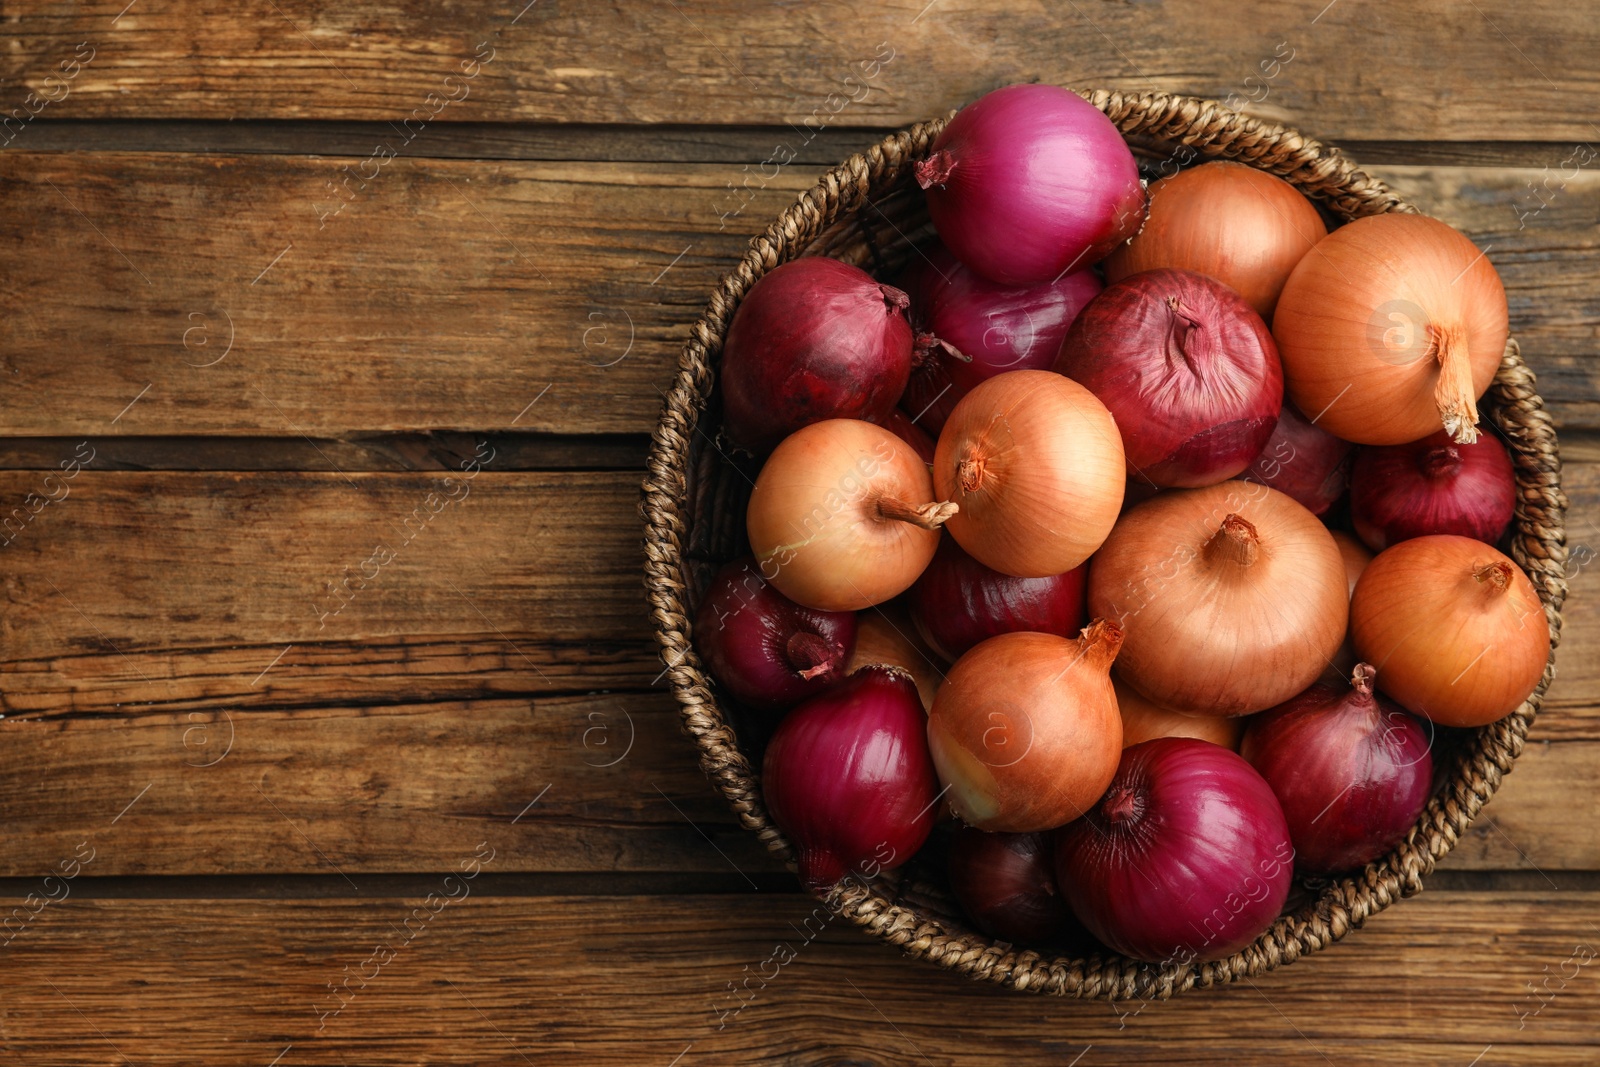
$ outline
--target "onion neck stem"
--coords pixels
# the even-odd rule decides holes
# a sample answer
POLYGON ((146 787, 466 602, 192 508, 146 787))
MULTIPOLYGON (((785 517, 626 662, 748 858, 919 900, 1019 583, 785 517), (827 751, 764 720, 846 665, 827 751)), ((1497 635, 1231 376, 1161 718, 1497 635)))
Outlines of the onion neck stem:
POLYGON ((1454 475, 1461 468, 1461 456, 1457 448, 1446 445, 1428 450, 1423 457, 1421 468, 1425 476, 1435 480, 1454 475))
POLYGON ((985 480, 986 462, 981 454, 969 448, 957 465, 957 479, 963 493, 970 494, 981 490, 985 480))
POLYGON ((1203 550, 1207 560, 1215 564, 1229 563, 1244 567, 1254 564, 1259 555, 1259 536, 1255 526, 1237 514, 1229 514, 1223 521, 1220 528, 1207 542, 1203 550))
POLYGON ((1081 631, 1077 642, 1080 656, 1091 668, 1108 672, 1123 643, 1124 633, 1116 622, 1102 618, 1097 618, 1081 631))
POLYGON ((828 672, 831 666, 830 661, 834 650, 826 640, 816 633, 801 630, 791 635, 785 645, 785 654, 789 664, 802 678, 810 680, 828 672))
POLYGON ((1439 373, 1435 388, 1434 397, 1444 428, 1455 442, 1465 444, 1474 442, 1479 434, 1476 427, 1479 420, 1472 378, 1472 370, 1464 328, 1458 325, 1443 325, 1428 323, 1429 352, 1437 357, 1439 373))
POLYGON ((1363 662, 1357 664, 1353 670, 1350 682, 1356 699, 1364 703, 1370 702, 1373 698, 1373 692, 1376 670, 1369 664, 1363 662))
POLYGON ((955 502, 937 502, 922 504, 911 504, 892 497, 881 497, 870 507, 880 521, 901 521, 929 530, 937 530, 960 510, 955 502))
POLYGON ((883 298, 886 308, 891 316, 897 311, 903 312, 910 308, 910 298, 904 291, 889 285, 880 283, 878 287, 883 298))
POLYGON ((1181 301, 1176 295, 1169 295, 1166 300, 1171 316, 1168 338, 1167 356, 1170 365, 1173 361, 1174 352, 1191 373, 1199 374, 1196 360, 1191 354, 1190 349, 1196 339, 1204 335, 1199 332, 1202 323, 1181 301))
POLYGON ((1474 569, 1473 576, 1479 583, 1488 586, 1491 593, 1498 594, 1503 593, 1509 588, 1512 575, 1512 569, 1510 564, 1501 559, 1474 569))
POLYGON ((1119 828, 1137 820, 1143 811, 1142 799, 1137 791, 1127 786, 1118 786, 1108 791, 1102 803, 1102 815, 1113 828, 1119 828))
POLYGON ((947 182, 956 165, 956 160, 947 149, 942 149, 933 153, 925 160, 917 162, 913 168, 915 179, 920 187, 925 190, 935 186, 943 187, 947 182))

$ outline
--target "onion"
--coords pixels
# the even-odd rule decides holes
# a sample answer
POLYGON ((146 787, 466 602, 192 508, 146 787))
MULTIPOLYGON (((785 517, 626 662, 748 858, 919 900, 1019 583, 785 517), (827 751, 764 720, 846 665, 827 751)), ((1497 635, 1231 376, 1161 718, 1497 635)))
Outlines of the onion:
POLYGON ((1043 578, 1015 578, 984 566, 964 551, 952 538, 943 539, 931 563, 907 595, 918 630, 929 645, 947 660, 955 660, 986 638, 1013 631, 1034 631, 1066 637, 1077 633, 1086 622, 1084 601, 1087 572, 1082 566, 1062 574, 1043 578))
POLYGON ((1001 375, 978 386, 957 405, 938 441, 933 478, 942 498, 958 504, 960 511, 947 523, 951 534, 970 555, 991 568, 1016 577, 1049 577, 1074 569, 1100 546, 1116 521, 1123 494, 1125 467, 1122 443, 1108 410, 1084 387, 1052 372, 1023 370, 1001 375))
POLYGON ((1198 490, 1168 491, 1125 514, 1090 566, 1089 613, 1117 620, 1126 636, 1117 667, 1119 676, 1158 705, 1191 714, 1243 715, 1277 705, 1310 685, 1338 648, 1347 627, 1348 596, 1344 565, 1330 533, 1305 509, 1277 490, 1236 481, 1198 490))
POLYGON ((956 388, 950 374, 947 360, 938 355, 943 349, 931 333, 918 333, 913 352, 912 369, 905 392, 900 401, 900 408, 913 424, 934 436, 938 435, 965 391, 956 388))
POLYGON ((894 408, 879 422, 883 427, 889 430, 911 447, 918 457, 931 466, 935 451, 935 440, 931 435, 911 420, 911 418, 899 408, 894 408))
POLYGON ((1144 272, 1110 286, 1083 310, 1067 333, 1054 368, 1085 386, 1109 408, 1122 434, 1128 471, 1163 486, 1205 486, 1240 474, 1262 450, 1277 423, 1283 399, 1282 372, 1270 330, 1245 301, 1222 283, 1189 271, 1161 269, 1144 272))
POLYGON ((756 709, 773 710, 789 707, 828 688, 842 678, 857 638, 857 616, 847 612, 818 611, 794 603, 763 579, 753 560, 747 557, 724 566, 714 578, 697 613, 694 630, 695 645, 712 672, 738 701, 756 709))
POLYGON ((1520 706, 1538 685, 1550 653, 1550 633, 1542 605, 1527 575, 1499 551, 1475 539, 1449 535, 1431 535, 1404 541, 1380 553, 1360 576, 1351 605, 1351 631, 1357 656, 1378 669, 1378 687, 1407 709, 1446 726, 1473 727, 1496 721, 1520 706))
POLYGON ((934 761, 954 813, 965 822, 981 829, 1026 832, 1050 829, 1081 816, 1103 792, 1114 773, 1121 744, 1121 724, 1108 671, 1122 640, 1117 626, 1097 619, 1075 640, 1039 633, 1007 633, 982 642, 954 664, 938 692, 928 721, 928 736, 934 761))
POLYGON ((1263 319, 1270 319, 1280 293, 1293 268, 1328 231, 1316 208, 1288 182, 1254 167, 1230 161, 1214 161, 1182 171, 1150 184, 1148 217, 1142 229, 1131 241, 1113 251, 1104 264, 1108 281, 1115 283, 1135 273, 1160 268, 1174 268, 1197 272, 1224 283, 1240 294, 1263 319))
POLYGON ((1140 229, 1147 207, 1135 160, 1114 124, 1098 109, 1067 89, 1041 84, 1023 84, 995 90, 966 106, 947 124, 934 143, 930 157, 914 166, 915 179, 926 192, 930 215, 942 241, 963 262, 984 276, 1004 285, 1023 286, 1045 282, 1075 268, 1093 264, 1140 229))
POLYGON ((990 936, 1009 943, 1036 944, 1059 939, 1064 934, 1077 931, 1079 925, 1056 884, 1053 843, 1046 834, 988 833, 964 826, 956 834, 949 854, 949 874, 952 893, 975 925, 990 936))
POLYGON ((767 748, 763 765, 763 793, 772 818, 794 844, 801 882, 810 890, 822 890, 854 871, 870 877, 906 862, 924 844, 933 824, 936 784, 924 737, 924 717, 913 682, 902 671, 871 666, 852 675, 836 688, 795 708, 780 724, 767 748))
POLYGON ((902 440, 884 428, 857 420, 831 420, 807 426, 784 440, 766 462, 758 476, 746 511, 749 540, 763 575, 784 594, 804 606, 833 611, 855 610, 886 601, 909 587, 931 559, 938 545, 938 528, 955 510, 954 504, 933 503, 928 468, 902 440))
POLYGON ((1017 287, 995 284, 964 265, 945 247, 938 244, 916 259, 900 283, 911 299, 913 320, 942 343, 930 345, 930 357, 944 362, 958 397, 1000 372, 1023 369, 1048 370, 1074 317, 1104 287, 1090 266, 1036 285, 1017 287))
POLYGON ((1284 492, 1319 517, 1324 515, 1344 493, 1349 481, 1351 444, 1312 424, 1291 403, 1284 403, 1276 425, 1261 452, 1240 477, 1284 492))
POLYGON ((1156 704, 1114 676, 1113 682, 1123 726, 1123 748, 1161 737, 1188 737, 1207 741, 1234 751, 1238 750, 1245 720, 1241 718, 1183 714, 1156 704))
POLYGON ((1496 270, 1468 238, 1443 222, 1420 215, 1391 213, 1361 218, 1330 233, 1292 272, 1278 303, 1273 323, 1291 400, 1332 434, 1362 444, 1399 444, 1420 439, 1442 427, 1463 444, 1476 439, 1477 403, 1497 372, 1509 331, 1505 292, 1496 270))
POLYGON ((912 330, 904 314, 910 301, 902 291, 875 281, 862 270, 830 258, 813 256, 783 264, 762 277, 743 299, 729 327, 724 345, 721 371, 725 427, 732 440, 762 454, 787 435, 808 424, 832 418, 882 419, 905 391, 911 367, 912 330))
POLYGON ((1504 534, 1512 518, 1517 494, 1511 459, 1499 441, 1487 435, 1469 444, 1456 444, 1442 431, 1407 445, 1362 448, 1357 454, 1351 477, 1351 519, 1356 532, 1375 552, 1407 539, 1430 534, 1455 534, 1494 544, 1504 534))
POLYGON ((1280 802, 1296 854, 1296 865, 1303 874, 1322 875, 1365 866, 1402 841, 1425 807, 1432 784, 1431 728, 1396 704, 1373 694, 1373 668, 1363 663, 1356 666, 1347 685, 1336 687, 1318 684, 1281 705, 1250 719, 1242 745, 1242 755, 1261 773, 1280 802))
MULTIPOLYGON (((1359 578, 1373 558, 1373 554, 1354 535, 1335 530, 1331 534, 1340 552, 1344 564, 1349 592, 1352 596, 1359 578)), ((1319 676, 1319 681, 1335 686, 1347 684, 1357 663, 1357 658, 1348 628, 1346 634, 1332 661, 1319 676)))
POLYGON ((943 678, 943 667, 935 653, 924 645, 909 614, 901 601, 897 599, 859 613, 855 649, 850 658, 847 671, 853 673, 863 667, 875 665, 899 668, 909 674, 915 683, 924 711, 930 709, 937 689, 943 678))
POLYGON ((1124 750, 1114 781, 1090 813, 1058 834, 1056 876, 1076 915, 1105 945, 1134 958, 1160 963, 1221 959, 1248 945, 1277 919, 1291 887, 1294 854, 1283 812, 1264 779, 1239 755, 1213 744, 1190 738, 1161 738, 1124 750))

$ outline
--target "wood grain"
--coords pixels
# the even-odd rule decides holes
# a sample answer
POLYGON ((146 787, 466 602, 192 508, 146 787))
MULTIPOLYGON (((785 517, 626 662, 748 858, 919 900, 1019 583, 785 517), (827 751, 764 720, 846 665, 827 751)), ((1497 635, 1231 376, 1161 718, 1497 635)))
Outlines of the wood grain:
MULTIPOLYGON (((1000 990, 903 959, 825 915, 799 896, 504 899, 474 893, 472 880, 440 878, 432 901, 380 897, 347 901, 64 901, 47 906, 4 948, 7 994, 0 1012, 5 1052, 30 1065, 139 1062, 218 1065, 469 1064, 704 1065, 1070 1064, 1167 1062, 1178 1047, 1184 1063, 1231 1067, 1247 1055, 1269 1063, 1438 1064, 1589 1064, 1600 1014, 1595 893, 1430 893, 1382 913, 1339 945, 1277 972, 1222 989, 1190 992, 1171 1002, 1106 1004, 1041 999, 1000 990), (747 981, 752 1000, 736 1014, 734 990, 747 981)), ((497 839, 465 834, 457 853, 466 861, 497 839)))
POLYGON ((1303 6, 1248 0, 1222 9, 1089 1, 1064 9, 1017 1, 897 0, 887 4, 744 5, 733 0, 663 5, 627 0, 598 11, 570 0, 462 5, 284 3, 250 10, 207 0, 122 8, 125 0, 62 6, 32 0, 10 6, 0 76, 20 112, 27 90, 58 100, 41 113, 50 117, 399 119, 438 112, 434 122, 737 123, 898 126, 950 108, 1002 84, 1028 80, 1243 99, 1253 114, 1294 121, 1334 138, 1588 140, 1596 135, 1578 101, 1594 96, 1596 29, 1579 8, 1548 0, 1490 0, 1465 6, 1434 0, 1372 12, 1357 4, 1303 6), (71 81, 46 83, 83 41, 96 50, 71 81))
MULTIPOLYGON (((735 164, 554 163, 396 158, 381 167, 356 159, 133 153, 0 153, 0 183, 13 207, 0 227, 0 289, 18 310, 0 320, 0 436, 209 434, 333 438, 415 430, 518 430, 580 435, 650 432, 688 325, 747 239, 813 181, 818 167, 794 165, 770 179, 735 164), (346 169, 378 175, 343 200, 329 187, 346 169), (754 175, 748 200, 729 189, 754 175)), ((1545 169, 1374 167, 1417 205, 1463 228, 1487 250, 1506 280, 1513 326, 1563 427, 1600 429, 1600 371, 1596 371, 1600 174, 1561 163, 1571 152, 1553 152, 1545 169)))

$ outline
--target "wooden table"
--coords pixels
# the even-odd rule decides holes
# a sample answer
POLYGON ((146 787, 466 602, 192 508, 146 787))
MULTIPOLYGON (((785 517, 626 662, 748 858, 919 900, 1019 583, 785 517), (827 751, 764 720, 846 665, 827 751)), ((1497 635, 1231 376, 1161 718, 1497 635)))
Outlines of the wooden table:
POLYGON ((708 2, 224 3, 219 0, 21 0, 3 9, 0 288, 0 502, 4 502, 0 675, 0 1062, 7 1064, 717 1064, 1264 1063, 1587 1064, 1600 1034, 1600 655, 1600 383, 1596 369, 1599 33, 1582 5, 1548 0, 1176 4, 918 0, 883 5, 708 2), (891 129, 1025 79, 1222 97, 1330 140, 1486 249, 1507 282, 1514 328, 1562 430, 1574 558, 1559 677, 1516 772, 1421 897, 1389 910, 1328 952, 1257 980, 1163 1004, 1087 1005, 1004 993, 913 963, 837 924, 806 945, 795 927, 812 906, 710 791, 664 689, 644 607, 637 500, 646 441, 688 323, 747 238, 828 166, 891 129), (783 942, 799 954, 738 1014, 732 992, 783 942))

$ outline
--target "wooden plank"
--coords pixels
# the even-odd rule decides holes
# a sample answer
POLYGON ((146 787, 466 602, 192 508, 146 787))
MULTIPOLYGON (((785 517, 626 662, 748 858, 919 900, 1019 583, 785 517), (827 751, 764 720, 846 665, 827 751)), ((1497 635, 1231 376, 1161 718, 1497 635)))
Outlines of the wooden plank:
POLYGON ((1063 8, 1008 2, 902 0, 868 7, 831 3, 798 12, 718 0, 674 7, 630 0, 599 11, 574 3, 501 2, 472 9, 293 4, 243 11, 213 0, 123 10, 120 0, 62 7, 34 1, 13 7, 0 73, 21 117, 35 110, 52 117, 284 118, 502 120, 608 123, 747 123, 899 126, 943 111, 998 85, 1027 80, 1240 98, 1256 114, 1295 121, 1330 138, 1589 140, 1595 132, 1573 100, 1593 97, 1596 30, 1580 9, 1548 0, 1490 0, 1467 7, 1434 0, 1387 12, 1382 34, 1359 5, 1330 5, 1326 12, 1253 0, 1215 11, 1094 2, 1063 8), (67 59, 85 60, 70 79, 45 82, 67 59), (29 88, 50 103, 23 102, 29 88))
MULTIPOLYGON (((1393 1064, 1399 1047, 1407 1064, 1590 1064, 1600 1015, 1595 925, 1600 896, 1592 892, 1428 894, 1389 909, 1338 945, 1274 973, 1221 989, 1194 991, 1167 1003, 1065 1002, 1003 991, 901 957, 834 919, 823 926, 814 901, 796 896, 505 899, 473 892, 472 880, 439 879, 431 911, 420 899, 375 898, 356 901, 63 901, 45 907, 5 948, 4 1048, 16 1061, 44 1067, 105 1061, 259 1065, 464 1063, 504 1065, 773 1064, 813 1063, 970 1065, 1165 1062, 1181 1044, 1184 1063, 1228 1067, 1249 1063, 1393 1064)), ((481 836, 468 834, 457 851, 470 862, 481 836)))
MULTIPOLYGON (((328 183, 378 168, 359 159, 13 152, 0 154, 0 183, 12 205, 0 244, 0 277, 19 311, 1 319, 0 436, 208 434, 334 438, 413 430, 519 430, 581 435, 650 432, 687 329, 715 283, 754 233, 814 179, 816 167, 797 165, 753 182, 749 201, 729 187, 746 176, 733 164, 646 164, 395 159, 342 204, 328 183), (73 263, 73 285, 62 285, 62 263, 73 263)), ((1373 168, 1421 206, 1463 228, 1488 249, 1506 279, 1515 329, 1553 410, 1565 426, 1600 429, 1600 375, 1594 360, 1600 300, 1596 274, 1600 177, 1591 166, 1558 186, 1561 156, 1552 156, 1550 173, 1528 168, 1373 168)))

